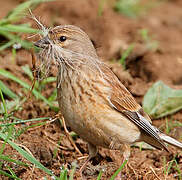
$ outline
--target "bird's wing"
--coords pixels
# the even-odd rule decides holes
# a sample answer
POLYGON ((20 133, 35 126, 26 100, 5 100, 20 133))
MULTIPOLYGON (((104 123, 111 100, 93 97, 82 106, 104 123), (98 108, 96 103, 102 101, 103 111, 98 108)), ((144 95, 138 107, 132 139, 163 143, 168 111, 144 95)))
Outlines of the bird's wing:
MULTIPOLYGON (((149 140, 148 143, 155 146, 159 148, 163 148, 167 150, 167 148, 163 141, 160 137, 156 128, 152 126, 151 121, 149 117, 143 110, 141 106, 137 103, 132 95, 118 79, 114 73, 108 68, 103 68, 104 74, 106 75, 105 78, 110 84, 112 88, 112 92, 110 97, 109 98, 109 102, 112 107, 116 110, 121 113, 134 123, 144 131, 145 137, 149 136, 148 137, 149 140), (151 141, 151 136, 153 139, 154 143, 150 143, 151 141)), ((145 138, 145 139, 147 143, 147 138, 145 138)))

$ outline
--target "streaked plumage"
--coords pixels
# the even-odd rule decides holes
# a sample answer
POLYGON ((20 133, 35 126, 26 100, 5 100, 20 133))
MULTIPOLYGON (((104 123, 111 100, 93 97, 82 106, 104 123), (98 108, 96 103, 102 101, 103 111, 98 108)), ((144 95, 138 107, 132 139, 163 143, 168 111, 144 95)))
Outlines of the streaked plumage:
POLYGON ((68 25, 64 26, 60 26, 50 29, 47 35, 34 45, 44 48, 40 54, 43 64, 48 59, 57 63, 59 69, 58 80, 58 99, 60 110, 64 117, 67 124, 82 138, 89 143, 89 151, 90 157, 96 156, 96 147, 100 146, 113 149, 120 149, 125 148, 124 155, 126 160, 129 156, 128 146, 137 141, 144 141, 159 149, 163 149, 168 150, 164 142, 171 144, 180 148, 182 148, 182 144, 174 139, 160 132, 156 127, 152 126, 149 116, 143 111, 142 107, 138 104, 130 93, 107 66, 99 60, 95 49, 86 33, 76 26, 68 25), (61 43, 60 37, 65 41, 61 43))

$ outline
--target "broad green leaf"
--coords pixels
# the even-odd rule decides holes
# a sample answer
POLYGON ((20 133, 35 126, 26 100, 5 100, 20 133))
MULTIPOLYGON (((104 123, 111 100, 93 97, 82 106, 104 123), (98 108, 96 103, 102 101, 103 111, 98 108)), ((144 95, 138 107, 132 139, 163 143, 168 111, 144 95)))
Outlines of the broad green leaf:
POLYGON ((154 118, 158 118, 163 117, 167 115, 172 114, 176 112, 181 109, 182 109, 182 90, 179 90, 173 89, 164 84, 162 81, 159 81, 154 84, 153 85, 144 96, 143 105, 144 111, 154 118))

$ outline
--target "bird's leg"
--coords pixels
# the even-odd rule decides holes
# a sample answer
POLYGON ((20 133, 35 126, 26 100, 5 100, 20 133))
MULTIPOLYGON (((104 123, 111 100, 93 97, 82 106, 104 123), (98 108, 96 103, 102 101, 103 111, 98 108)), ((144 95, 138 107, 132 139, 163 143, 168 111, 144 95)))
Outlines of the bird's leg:
POLYGON ((87 159, 81 167, 79 171, 82 178, 83 180, 82 173, 85 168, 86 168, 87 164, 91 159, 92 158, 96 156, 97 154, 97 147, 94 145, 90 143, 88 143, 88 145, 89 155, 87 159))
POLYGON ((66 135, 71 143, 75 149, 79 154, 80 155, 82 156, 82 154, 74 142, 71 136, 70 135, 70 134, 66 126, 64 118, 60 113, 59 116, 61 118, 65 133, 66 133, 66 135))
MULTIPOLYGON (((128 144, 124 144, 122 150, 123 148, 123 160, 122 164, 126 164, 127 167, 127 164, 125 163, 127 163, 130 156, 130 145, 128 144)), ((115 180, 121 180, 122 179, 121 176, 121 170, 117 176, 116 176, 115 180)))
MULTIPOLYGON (((129 160, 131 150, 130 149, 130 145, 125 145, 124 149, 125 149, 124 153, 123 154, 124 159, 123 162, 124 164, 124 162, 129 160)), ((126 165, 126 169, 128 167, 132 170, 136 177, 139 177, 138 176, 138 175, 134 169, 130 164, 129 161, 126 165)), ((139 178, 137 178, 137 179, 138 179, 139 178)))
POLYGON ((123 147, 124 151, 123 156, 124 157, 123 164, 126 160, 127 162, 130 156, 130 150, 131 152, 130 147, 130 145, 128 144, 124 144, 123 147))

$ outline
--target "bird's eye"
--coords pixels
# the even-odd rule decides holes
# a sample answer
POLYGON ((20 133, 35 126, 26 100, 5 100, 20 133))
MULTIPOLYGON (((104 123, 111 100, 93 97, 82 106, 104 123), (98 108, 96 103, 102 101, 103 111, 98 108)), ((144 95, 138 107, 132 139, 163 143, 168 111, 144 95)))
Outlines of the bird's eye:
POLYGON ((66 39, 66 36, 60 36, 59 40, 62 42, 66 41, 67 37, 66 39))

